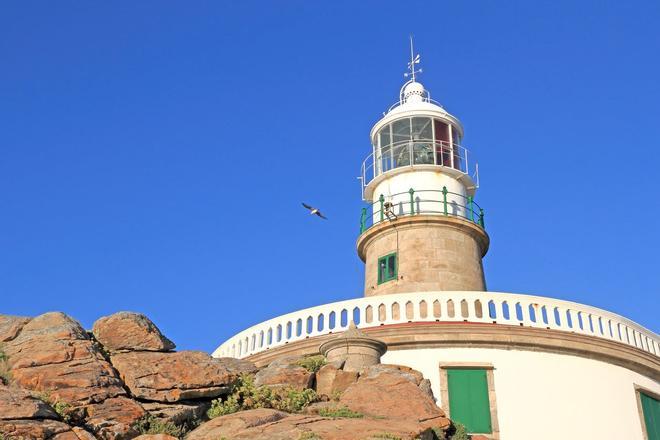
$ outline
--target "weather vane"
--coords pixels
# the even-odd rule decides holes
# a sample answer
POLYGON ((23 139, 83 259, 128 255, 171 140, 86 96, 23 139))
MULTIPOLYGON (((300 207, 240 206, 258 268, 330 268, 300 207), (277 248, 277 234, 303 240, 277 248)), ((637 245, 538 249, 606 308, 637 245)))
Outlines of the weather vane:
POLYGON ((409 72, 404 73, 404 77, 412 76, 412 81, 415 82, 417 73, 422 73, 422 69, 420 67, 417 71, 415 65, 420 63, 420 54, 415 55, 413 47, 413 38, 410 34, 410 49, 411 59, 408 65, 409 72))

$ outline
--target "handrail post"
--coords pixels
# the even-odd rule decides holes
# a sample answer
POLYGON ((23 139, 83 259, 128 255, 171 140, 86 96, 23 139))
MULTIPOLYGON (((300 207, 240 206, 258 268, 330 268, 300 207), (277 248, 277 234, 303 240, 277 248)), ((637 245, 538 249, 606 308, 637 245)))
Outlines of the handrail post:
POLYGON ((410 197, 410 201, 411 215, 413 215, 415 214, 414 205, 414 189, 412 188, 409 189, 410 197))
POLYGON ((479 223, 481 227, 485 229, 484 216, 484 210, 482 209, 480 209, 479 219, 479 223))
POLYGON ((468 176, 469 174, 468 155, 468 150, 464 148, 465 156, 465 172, 468 176))
POLYGON ((366 230, 365 226, 366 221, 367 209, 363 207, 361 211, 360 226, 360 234, 361 234, 366 230))
POLYGON ((381 194, 379 198, 380 206, 380 221, 382 222, 384 219, 384 199, 385 201, 384 195, 381 194))
POLYGON ((454 158, 455 154, 454 151, 454 147, 453 143, 449 143, 448 141, 450 152, 450 158, 451 168, 457 168, 455 167, 454 158))
POLYGON ((447 200, 447 194, 448 192, 446 186, 443 186, 442 192, 443 196, 444 214, 446 216, 448 215, 447 200))
POLYGON ((468 196, 468 216, 469 220, 474 221, 473 202, 473 198, 472 196, 468 196))

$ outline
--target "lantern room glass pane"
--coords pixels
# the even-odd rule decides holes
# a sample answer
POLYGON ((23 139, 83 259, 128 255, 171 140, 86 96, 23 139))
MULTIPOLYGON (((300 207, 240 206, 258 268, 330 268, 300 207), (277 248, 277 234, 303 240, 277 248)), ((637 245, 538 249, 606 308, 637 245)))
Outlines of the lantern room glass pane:
POLYGON ((411 138, 411 134, 410 119, 405 119, 394 121, 392 125, 392 139, 394 143, 405 141, 409 141, 411 138))
POLYGON ((412 120, 413 155, 413 163, 417 165, 420 164, 434 164, 433 146, 432 137, 433 137, 432 122, 432 118, 414 117, 412 120))
POLYGON ((449 126, 445 123, 439 120, 434 120, 435 141, 436 159, 438 165, 448 166, 452 166, 452 162, 451 147, 449 143, 449 126))
POLYGON ((383 147, 389 145, 391 142, 390 126, 389 124, 383 128, 379 131, 380 146, 383 147))
POLYGON ((453 161, 451 166, 464 172, 464 162, 465 158, 461 156, 461 149, 457 147, 460 145, 460 136, 457 129, 452 125, 450 126, 452 137, 452 152, 453 158, 452 156, 453 161))
POLYGON ((412 140, 432 140, 432 118, 414 117, 412 119, 412 140))
POLYGON ((393 160, 393 168, 410 165, 410 142, 411 138, 410 119, 406 118, 392 122, 393 160))
POLYGON ((391 127, 389 124, 383 128, 379 132, 379 150, 377 156, 377 170, 378 174, 388 171, 392 168, 391 136, 391 127))

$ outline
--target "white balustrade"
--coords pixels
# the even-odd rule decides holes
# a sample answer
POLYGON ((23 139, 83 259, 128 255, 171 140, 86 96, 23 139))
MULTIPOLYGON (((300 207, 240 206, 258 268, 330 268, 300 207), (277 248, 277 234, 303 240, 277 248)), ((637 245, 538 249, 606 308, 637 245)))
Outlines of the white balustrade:
POLYGON ((353 320, 359 328, 411 322, 471 322, 533 327, 579 333, 611 340, 633 346, 660 357, 660 338, 653 332, 621 316, 593 307, 567 301, 543 297, 499 292, 440 291, 436 292, 394 294, 360 298, 327 304, 298 311, 277 317, 246 329, 226 341, 214 351, 213 356, 243 358, 257 353, 316 336, 345 331, 353 320))

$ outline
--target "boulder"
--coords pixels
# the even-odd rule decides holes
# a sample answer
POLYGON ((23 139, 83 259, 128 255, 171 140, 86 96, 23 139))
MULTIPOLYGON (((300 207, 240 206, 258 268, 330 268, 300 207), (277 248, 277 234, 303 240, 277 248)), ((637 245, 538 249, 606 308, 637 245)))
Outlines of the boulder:
POLYGON ((70 426, 59 421, 47 419, 43 420, 20 419, 14 420, 0 420, 0 432, 5 438, 10 439, 41 440, 45 439, 52 440, 79 440, 79 438, 74 432, 70 426))
POLYGON ((259 371, 255 377, 255 386, 267 385, 273 387, 291 387, 300 390, 312 387, 315 375, 297 363, 302 358, 296 357, 290 357, 277 360, 272 362, 265 368, 259 371))
POLYGON ((85 426, 96 435, 99 439, 116 440, 129 439, 138 435, 134 427, 135 424, 138 420, 146 415, 146 413, 139 403, 125 397, 117 397, 107 399, 101 403, 88 405, 84 407, 86 414, 85 426))
POLYGON ((97 440, 95 436, 90 433, 82 428, 78 427, 73 427, 72 430, 76 435, 78 439, 79 440, 97 440))
POLYGON ((432 430, 412 421, 404 420, 371 419, 367 418, 360 419, 354 418, 335 419, 309 415, 290 414, 270 409, 255 409, 240 412, 216 418, 203 424, 188 435, 186 440, 202 440, 224 438, 230 438, 234 440, 286 440, 304 438, 330 440, 348 440, 378 438, 397 438, 403 440, 409 440, 416 439, 427 440, 433 439, 432 430))
POLYGON ((247 360, 228 357, 221 357, 217 358, 225 367, 230 372, 239 375, 244 373, 249 374, 256 373, 258 369, 255 364, 247 360))
POLYGON ((428 395, 429 397, 435 401, 435 397, 434 397, 432 389, 430 380, 428 379, 423 379, 418 385, 421 391, 428 395))
POLYGON ((146 402, 141 405, 148 413, 166 423, 170 422, 179 426, 199 420, 205 417, 206 411, 210 408, 210 403, 206 402, 182 402, 174 404, 167 404, 159 402, 146 402))
POLYGON ((316 390, 319 395, 325 395, 331 397, 344 391, 352 384, 358 380, 358 372, 344 371, 331 364, 327 364, 320 368, 316 375, 316 390))
POLYGON ((397 375, 419 386, 424 379, 423 374, 418 371, 406 366, 391 364, 377 364, 369 367, 361 371, 359 376, 367 378, 376 378, 384 373, 397 375))
POLYGON ((361 375, 357 382, 349 386, 340 397, 339 403, 353 410, 369 416, 411 420, 421 423, 425 426, 446 429, 450 423, 441 409, 435 404, 434 400, 419 387, 422 375, 414 370, 395 368, 380 368, 384 365, 378 365, 370 368, 361 375))
POLYGON ((7 315, 0 315, 0 343, 9 341, 15 338, 23 327, 31 318, 17 316, 7 315))
POLYGON ((119 312, 112 315, 100 318, 94 323, 92 332, 97 341, 103 345, 106 351, 110 353, 124 351, 153 351, 160 352, 174 350, 175 344, 164 336, 151 320, 142 314, 130 312, 119 312))
POLYGON ((12 388, 0 385, 0 420, 23 419, 59 419, 57 413, 47 404, 26 391, 19 388, 12 388))
POLYGON ((288 417, 287 413, 271 409, 253 409, 255 410, 242 411, 232 414, 215 418, 203 424, 187 435, 186 440, 206 440, 212 438, 220 438, 224 437, 233 439, 240 432, 253 427, 266 425, 288 417))
POLYGON ((195 351, 182 351, 169 353, 149 352, 137 352, 117 353, 111 357, 111 361, 133 396, 140 399, 163 402, 175 402, 183 400, 203 398, 214 398, 228 393, 229 387, 237 378, 241 371, 235 364, 231 364, 231 368, 227 368, 222 360, 213 358, 206 353, 195 351))
POLYGON ((25 324, 19 334, 13 339, 3 344, 3 350, 7 356, 13 382, 21 387, 36 391, 48 392, 53 400, 63 401, 74 404, 102 401, 107 398, 125 394, 121 381, 110 364, 105 359, 96 345, 90 339, 79 323, 61 312, 52 312, 35 317, 25 324))

